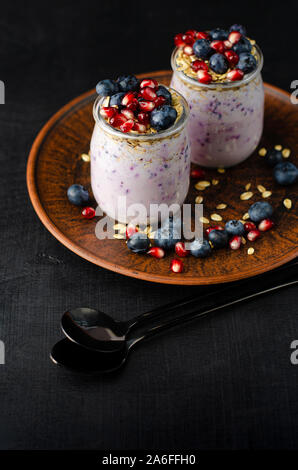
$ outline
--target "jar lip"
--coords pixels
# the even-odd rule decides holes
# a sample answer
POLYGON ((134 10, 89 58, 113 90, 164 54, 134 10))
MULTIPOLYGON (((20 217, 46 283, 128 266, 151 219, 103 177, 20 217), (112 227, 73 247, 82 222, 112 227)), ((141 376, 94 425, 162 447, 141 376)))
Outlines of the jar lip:
POLYGON ((263 55, 261 50, 257 44, 253 44, 256 49, 258 57, 258 63, 257 67, 254 71, 249 73, 244 76, 243 80, 239 81, 229 82, 216 82, 208 84, 204 84, 199 82, 195 79, 190 77, 183 73, 183 71, 178 70, 176 64, 175 59, 177 53, 179 49, 177 46, 173 51, 171 57, 171 66, 173 71, 179 74, 179 76, 183 80, 194 86, 201 88, 210 89, 217 89, 220 87, 223 89, 228 89, 237 88, 242 86, 248 83, 252 80, 261 72, 263 65, 264 60, 263 59, 263 55))
POLYGON ((103 127, 106 131, 119 138, 122 138, 130 140, 137 140, 146 141, 157 140, 163 138, 168 137, 180 131, 186 124, 189 114, 189 107, 187 102, 183 96, 179 92, 172 88, 166 86, 162 84, 164 87, 178 95, 180 100, 183 107, 183 112, 178 121, 174 125, 167 129, 153 134, 134 134, 124 133, 114 128, 100 115, 99 110, 100 106, 106 98, 99 95, 96 99, 93 106, 93 116, 96 123, 103 127))

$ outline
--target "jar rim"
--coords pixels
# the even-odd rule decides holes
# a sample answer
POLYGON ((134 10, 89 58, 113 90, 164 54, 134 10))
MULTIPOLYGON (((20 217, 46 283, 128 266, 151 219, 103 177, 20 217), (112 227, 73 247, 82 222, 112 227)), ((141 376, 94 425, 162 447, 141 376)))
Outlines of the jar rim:
POLYGON ((189 107, 187 102, 183 96, 179 92, 174 89, 162 84, 167 90, 172 91, 179 96, 183 109, 182 115, 180 117, 171 127, 165 130, 152 134, 136 134, 124 133, 114 128, 100 115, 99 110, 100 106, 106 98, 99 95, 96 99, 93 106, 93 115, 95 122, 104 128, 108 132, 117 137, 132 140, 150 141, 168 137, 180 131, 185 127, 189 114, 189 107))
POLYGON ((253 44, 256 49, 258 57, 258 62, 257 66, 255 70, 245 75, 241 81, 225 82, 216 82, 208 84, 200 83, 195 79, 188 76, 181 71, 177 69, 175 58, 179 49, 177 46, 173 51, 171 57, 171 65, 173 72, 177 73, 181 79, 188 83, 197 88, 214 89, 218 89, 219 87, 223 89, 229 89, 238 88, 248 83, 254 79, 262 70, 264 61, 262 52, 260 48, 257 44, 253 44))

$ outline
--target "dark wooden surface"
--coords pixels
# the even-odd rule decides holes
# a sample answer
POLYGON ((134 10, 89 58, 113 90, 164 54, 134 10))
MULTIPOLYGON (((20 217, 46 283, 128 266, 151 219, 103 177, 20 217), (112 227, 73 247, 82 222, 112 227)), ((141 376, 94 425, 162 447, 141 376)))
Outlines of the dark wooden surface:
MULTIPOLYGON (((86 259, 98 265, 126 275, 150 281, 177 284, 210 284, 228 282, 253 276, 274 268, 295 258, 298 252, 298 230, 296 205, 297 195, 297 185, 290 187, 282 187, 274 182, 272 173, 256 150, 252 156, 240 165, 226 170, 222 175, 215 170, 206 170, 206 180, 218 179, 219 183, 199 192, 194 187, 195 181, 191 180, 189 193, 186 202, 194 203, 196 195, 204 195, 204 216, 214 225, 209 215, 216 213, 222 216, 221 226, 230 219, 241 219, 252 203, 263 199, 256 185, 262 185, 268 190, 272 190, 272 196, 268 199, 275 209, 274 219, 276 223, 275 229, 265 234, 256 242, 249 242, 236 252, 229 249, 221 250, 214 250, 211 258, 201 260, 191 257, 184 259, 184 272, 180 274, 171 273, 169 267, 173 252, 160 261, 145 255, 135 255, 128 250, 124 240, 98 240, 95 235, 95 228, 98 217, 89 222, 82 218, 81 209, 70 205, 66 196, 67 188, 74 183, 84 184, 91 192, 90 175, 90 164, 81 160, 81 153, 88 153, 94 124, 92 108, 95 97, 94 92, 89 92, 69 103, 50 120, 41 131, 33 145, 28 162, 27 179, 30 197, 40 219, 56 238, 74 252, 86 259), (251 183, 252 198, 246 201, 240 200, 240 194, 244 192, 246 183, 251 183), (282 203, 286 196, 294 202, 291 210, 286 209, 282 203), (216 210, 217 204, 224 202, 229 206, 224 210, 216 210), (247 250, 251 245, 256 250, 252 256, 247 255, 247 250)), ((281 90, 265 84, 265 127, 263 136, 259 147, 273 148, 277 143, 291 149, 292 153, 290 160, 295 162, 297 149, 298 116, 295 105, 291 103, 289 95, 281 90)), ((160 82, 169 85, 171 73, 161 71, 149 74, 160 82)))
POLYGON ((0 52, 1 62, 0 78, 6 83, 6 104, 0 106, 0 210, 0 338, 6 345, 6 366, 0 365, 0 449, 172 449, 298 449, 298 404, 297 397, 298 367, 290 363, 290 343, 298 338, 297 289, 291 288, 231 309, 221 315, 187 326, 144 345, 130 359, 125 370, 118 375, 101 379, 88 379, 56 368, 49 360, 50 348, 61 336, 59 321, 64 310, 71 306, 95 306, 119 319, 129 319, 139 311, 145 311, 191 294, 204 294, 212 288, 205 286, 178 286, 154 284, 120 275, 87 262, 60 244, 40 222, 29 200, 25 177, 27 158, 34 138, 47 120, 68 101, 94 87, 97 81, 125 71, 147 71, 168 68, 172 46, 170 39, 175 33, 193 27, 204 28, 236 22, 245 23, 251 36, 257 39, 264 53, 264 80, 289 91, 291 80, 298 78, 298 64, 296 60, 297 2, 271 4, 268 10, 268 2, 196 2, 174 4, 169 1, 148 4, 141 8, 139 2, 115 2, 53 0, 41 2, 11 0, 1 4, 0 52))

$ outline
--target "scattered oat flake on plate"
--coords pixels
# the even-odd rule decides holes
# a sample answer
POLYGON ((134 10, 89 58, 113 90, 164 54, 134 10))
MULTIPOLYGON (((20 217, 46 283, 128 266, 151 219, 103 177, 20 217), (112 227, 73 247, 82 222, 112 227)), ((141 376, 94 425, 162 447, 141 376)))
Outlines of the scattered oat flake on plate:
POLYGON ((286 198, 285 200, 284 198, 283 204, 287 209, 291 209, 292 205, 292 201, 290 199, 286 198))
POLYGON ((286 148, 284 150, 283 148, 282 154, 284 158, 288 158, 289 157, 291 152, 290 149, 286 148))
POLYGON ((241 240, 242 244, 244 244, 244 245, 248 242, 246 240, 242 235, 241 240))
POLYGON ((242 219, 245 220, 249 219, 249 215, 247 211, 243 216, 242 219))
POLYGON ((90 162, 90 155, 85 153, 84 153, 82 154, 81 155, 81 159, 85 162, 90 162))
POLYGON ((253 195, 253 193, 249 191, 247 192, 245 192, 240 195, 240 199, 242 200, 246 200, 250 199, 253 195))
POLYGON ((272 192, 270 191, 264 191, 263 193, 262 191, 262 196, 263 198, 267 198, 271 196, 272 194, 272 192))
POLYGON ((261 148, 258 153, 259 153, 259 155, 263 157, 264 156, 265 156, 267 152, 266 148, 261 148))
POLYGON ((223 209, 227 208, 227 204, 223 203, 221 203, 217 205, 216 208, 216 209, 220 210, 224 210, 223 209))
POLYGON ((200 182, 196 183, 195 188, 199 190, 204 190, 205 188, 210 186, 210 182, 208 181, 198 181, 200 182))
POLYGON ((125 239, 125 236, 121 234, 115 234, 112 236, 116 239, 125 239))
POLYGON ((245 189, 247 192, 251 187, 251 183, 247 183, 249 184, 246 184, 245 189))
POLYGON ((115 225, 114 223, 113 229, 115 230, 119 230, 127 227, 125 225, 120 223, 116 223, 115 225))
POLYGON ((220 181, 216 179, 212 179, 212 183, 213 185, 217 185, 219 182, 220 181))
POLYGON ((258 191, 262 193, 266 191, 266 188, 262 185, 258 185, 257 187, 258 191))
POLYGON ((252 255, 254 253, 254 249, 255 248, 252 247, 248 248, 247 253, 248 255, 252 255))
POLYGON ((209 224, 209 222, 210 222, 208 218, 204 217, 200 217, 199 220, 201 222, 205 224, 209 224))
POLYGON ((219 168, 217 169, 218 173, 225 173, 226 169, 225 171, 225 168, 219 168))
POLYGON ((218 214, 215 213, 210 216, 213 221, 222 221, 222 217, 218 214))
POLYGON ((203 201, 203 197, 201 196, 197 196, 195 200, 196 205, 197 204, 201 204, 203 201))
POLYGON ((278 144, 279 145, 275 145, 274 149, 279 151, 282 150, 282 146, 278 144))

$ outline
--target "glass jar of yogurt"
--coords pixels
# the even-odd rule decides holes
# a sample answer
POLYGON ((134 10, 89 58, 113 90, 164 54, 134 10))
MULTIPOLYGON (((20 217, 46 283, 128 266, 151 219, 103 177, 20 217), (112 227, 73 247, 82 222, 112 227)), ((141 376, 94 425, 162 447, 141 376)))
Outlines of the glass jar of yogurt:
POLYGON ((172 55, 171 62, 173 73, 171 86, 182 94, 189 104, 190 114, 188 125, 188 130, 191 148, 191 162, 207 167, 230 167, 242 162, 251 155, 259 143, 263 129, 264 101, 264 93, 261 72, 263 64, 263 58, 261 50, 255 44, 255 51, 257 62, 257 67, 253 72, 246 74, 242 81, 225 82, 219 83, 213 82, 208 84, 199 83, 197 79, 189 76, 177 66, 177 56, 179 48, 175 49, 172 55))
POLYGON ((99 112, 105 98, 99 97, 95 101, 93 109, 95 124, 90 146, 91 156, 91 180, 93 195, 101 209, 110 217, 122 223, 127 223, 131 222, 131 216, 118 210, 119 197, 126 196, 126 208, 134 204, 142 204, 150 215, 150 204, 166 204, 170 206, 174 204, 182 205, 188 192, 190 168, 190 150, 186 126, 189 114, 188 104, 182 96, 173 90, 168 89, 179 101, 181 112, 174 124, 166 130, 146 134, 124 133, 114 128, 103 118, 99 112))

